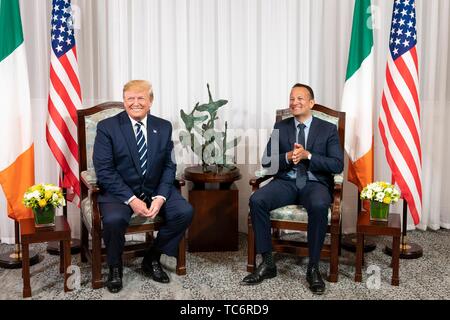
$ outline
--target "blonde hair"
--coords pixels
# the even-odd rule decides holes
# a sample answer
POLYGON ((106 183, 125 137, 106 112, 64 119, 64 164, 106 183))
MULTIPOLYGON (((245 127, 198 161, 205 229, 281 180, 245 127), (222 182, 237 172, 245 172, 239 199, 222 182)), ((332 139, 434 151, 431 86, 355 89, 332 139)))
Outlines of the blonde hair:
POLYGON ((152 85, 149 81, 143 80, 132 80, 125 84, 123 88, 123 95, 128 91, 132 90, 139 91, 147 91, 151 100, 154 98, 152 85))

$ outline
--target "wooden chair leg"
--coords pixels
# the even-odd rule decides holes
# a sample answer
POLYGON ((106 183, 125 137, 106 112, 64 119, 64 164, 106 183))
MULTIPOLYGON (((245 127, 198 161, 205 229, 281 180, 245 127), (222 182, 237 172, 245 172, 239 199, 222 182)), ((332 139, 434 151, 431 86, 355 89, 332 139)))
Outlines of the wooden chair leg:
POLYGON ((176 274, 179 275, 186 275, 186 240, 185 236, 183 236, 180 241, 178 249, 178 253, 176 270, 176 274))
POLYGON ((254 233, 250 216, 248 218, 248 256, 247 271, 250 272, 254 272, 255 268, 256 261, 255 242, 255 237, 254 233))
POLYGON ((153 231, 149 231, 151 232, 146 232, 145 235, 145 241, 146 243, 150 243, 153 242, 154 238, 154 236, 153 231))
POLYGON ((275 239, 280 239, 281 237, 281 229, 273 228, 272 231, 272 237, 275 239))
POLYGON ((339 244, 340 235, 333 233, 331 233, 331 246, 330 267, 330 272, 328 280, 330 282, 337 282, 338 278, 338 274, 339 244))
POLYGON ((94 231, 92 237, 92 288, 94 289, 98 289, 103 287, 103 283, 101 271, 102 267, 101 254, 101 235, 94 231))
POLYGON ((81 224, 81 241, 80 256, 81 262, 85 263, 88 261, 87 256, 87 250, 89 250, 89 234, 88 230, 84 224, 83 221, 83 219, 82 218, 80 222, 81 224))

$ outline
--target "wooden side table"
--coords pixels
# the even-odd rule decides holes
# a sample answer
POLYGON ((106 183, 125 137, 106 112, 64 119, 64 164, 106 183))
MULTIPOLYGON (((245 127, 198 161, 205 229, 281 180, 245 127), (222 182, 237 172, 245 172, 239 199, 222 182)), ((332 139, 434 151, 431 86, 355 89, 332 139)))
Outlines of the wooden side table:
POLYGON ((393 237, 393 247, 391 267, 392 267, 392 275, 391 284, 397 286, 399 285, 399 267, 400 245, 401 228, 400 221, 400 215, 390 213, 389 216, 388 221, 371 221, 369 212, 360 212, 357 223, 357 240, 356 259, 355 282, 362 282, 362 266, 364 258, 363 246, 365 235, 370 235, 377 236, 381 235, 393 237))
POLYGON ((66 219, 64 216, 57 216, 55 219, 55 227, 50 227, 36 228, 34 219, 26 219, 20 220, 20 230, 22 250, 22 258, 23 264, 22 268, 23 288, 23 298, 31 297, 30 277, 29 254, 29 245, 33 243, 39 243, 53 241, 59 241, 60 245, 60 273, 64 273, 64 292, 72 291, 67 286, 67 281, 69 277, 69 273, 67 271, 71 263, 70 243, 71 239, 71 231, 66 219))
POLYGON ((215 172, 213 168, 208 172, 204 172, 201 166, 185 168, 184 178, 189 181, 193 182, 193 187, 189 192, 189 201, 194 209, 194 215, 193 220, 188 230, 188 252, 234 251, 238 251, 238 191, 233 183, 241 178, 240 171, 236 168, 231 170, 225 168, 220 172, 215 172), (206 184, 211 184, 214 188, 208 188, 206 184))

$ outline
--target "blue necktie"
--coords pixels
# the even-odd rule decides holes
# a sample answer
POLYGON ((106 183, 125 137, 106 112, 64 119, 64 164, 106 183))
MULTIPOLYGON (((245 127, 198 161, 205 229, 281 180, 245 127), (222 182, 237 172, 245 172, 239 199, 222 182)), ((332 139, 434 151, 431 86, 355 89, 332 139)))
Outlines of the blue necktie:
MULTIPOLYGON (((304 188, 306 184, 307 178, 307 173, 306 166, 302 163, 301 162, 297 164, 296 183, 297 188, 300 190, 304 188)), ((301 123, 297 126, 298 128, 298 137, 297 142, 303 146, 303 148, 306 148, 305 143, 305 137, 304 128, 307 127, 303 124, 301 123)))
POLYGON ((138 151, 139 159, 142 175, 144 177, 147 171, 146 165, 147 167, 147 146, 145 138, 142 129, 143 124, 142 122, 138 122, 134 125, 136 126, 136 131, 137 147, 138 151))

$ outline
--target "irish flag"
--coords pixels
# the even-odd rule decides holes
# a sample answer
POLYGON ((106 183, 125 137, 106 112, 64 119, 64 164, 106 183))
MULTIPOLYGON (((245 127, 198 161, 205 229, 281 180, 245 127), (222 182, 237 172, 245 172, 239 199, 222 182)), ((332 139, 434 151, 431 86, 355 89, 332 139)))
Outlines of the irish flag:
POLYGON ((22 204, 23 195, 27 188, 34 184, 34 149, 32 135, 32 124, 28 75, 23 34, 18 0, 0 0, 0 115, 0 143, 1 147, 0 166, 0 182, 6 197, 8 205, 8 217, 17 220, 32 217, 32 212, 22 204))
POLYGON ((369 183, 373 182, 373 115, 374 93, 374 61, 371 4, 371 0, 355 0, 353 23, 346 79, 342 101, 342 110, 346 112, 346 126, 345 149, 349 157, 348 180, 356 185, 360 191, 369 183))

